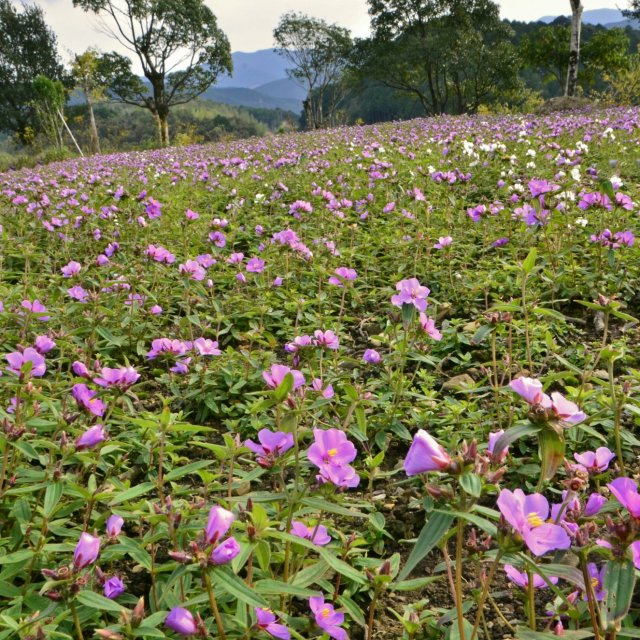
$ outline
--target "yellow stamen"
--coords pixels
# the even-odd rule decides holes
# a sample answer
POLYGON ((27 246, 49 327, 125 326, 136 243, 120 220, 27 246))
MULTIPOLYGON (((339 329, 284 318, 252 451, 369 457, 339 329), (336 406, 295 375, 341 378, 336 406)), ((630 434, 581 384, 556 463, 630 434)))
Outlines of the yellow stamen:
POLYGON ((325 607, 322 611, 322 617, 325 618, 329 617, 330 613, 331 615, 331 610, 327 607, 325 607))
POLYGON ((534 527, 542 526, 540 525, 544 524, 544 522, 537 513, 533 512, 527 515, 527 519, 528 523, 534 527))
POLYGON ((327 451, 328 455, 331 457, 335 456, 337 454, 337 450, 336 448, 332 448, 327 451))

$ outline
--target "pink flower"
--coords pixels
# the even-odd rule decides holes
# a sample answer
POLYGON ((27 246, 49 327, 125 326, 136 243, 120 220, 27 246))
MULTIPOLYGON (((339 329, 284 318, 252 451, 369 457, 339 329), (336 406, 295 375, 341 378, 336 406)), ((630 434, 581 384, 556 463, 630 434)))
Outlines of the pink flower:
POLYGON ((446 237, 441 237, 439 238, 437 243, 436 244, 435 243, 433 248, 436 249, 443 249, 451 245, 452 243, 452 237, 450 236, 444 236, 446 237))
POLYGON ((105 387, 116 387, 125 390, 134 384, 140 378, 140 374, 132 366, 115 368, 103 367, 100 373, 101 377, 95 377, 94 382, 100 386, 105 387))
POLYGON ((640 496, 637 484, 631 479, 625 477, 621 477, 616 479, 607 485, 613 495, 629 512, 635 518, 640 519, 640 496))
POLYGON ((257 273, 261 273, 264 269, 265 265, 265 261, 257 257, 252 257, 248 262, 246 268, 247 272, 257 273))
MULTIPOLYGON (((529 584, 529 575, 525 572, 520 572, 511 565, 506 563, 504 566, 504 570, 510 580, 515 584, 526 589, 529 584)), ((546 588, 548 585, 546 581, 538 574, 533 574, 533 588, 546 588)), ((554 585, 558 583, 558 578, 549 576, 549 581, 554 585)))
POLYGON ((81 264, 75 261, 70 261, 67 265, 61 268, 61 272, 65 278, 70 278, 76 275, 80 272, 81 268, 81 264))
POLYGON ((444 471, 451 463, 451 458, 444 448, 431 436, 424 429, 419 429, 413 440, 404 462, 404 469, 407 475, 411 476, 430 471, 444 471))
POLYGON ((215 565, 223 565, 232 561, 241 551, 241 547, 234 537, 229 537, 223 542, 216 546, 211 553, 210 558, 210 562, 215 565))
POLYGON ((608 467, 610 462, 616 455, 606 447, 599 447, 595 452, 591 451, 587 451, 581 454, 575 453, 574 458, 578 463, 588 471, 592 473, 603 473, 608 467))
POLYGON ((329 482, 339 487, 352 488, 358 485, 360 478, 353 468, 348 464, 358 455, 355 446, 349 441, 343 431, 334 428, 329 430, 314 429, 314 442, 307 451, 307 457, 310 462, 319 468, 319 473, 317 478, 320 483, 329 482))
POLYGON ((323 331, 317 329, 314 333, 316 346, 324 347, 331 350, 337 350, 339 347, 339 342, 338 338, 335 333, 331 330, 323 331))
POLYGON ((38 314, 38 320, 44 322, 48 321, 51 318, 47 315, 47 310, 45 306, 37 299, 32 302, 28 300, 22 300, 21 307, 34 314, 38 314))
POLYGON ((188 635, 193 635, 198 631, 198 627, 194 618, 190 611, 181 607, 174 607, 165 618, 165 626, 181 635, 190 636, 188 635))
POLYGON ((309 599, 309 605, 315 617, 316 624, 334 640, 348 640, 347 632, 341 626, 344 622, 344 614, 335 610, 332 604, 326 603, 323 596, 314 596, 309 599))
POLYGON ((283 381, 287 373, 291 373, 293 377, 293 388, 294 390, 305 384, 305 379, 303 374, 297 370, 291 369, 285 365, 273 364, 269 371, 264 371, 262 375, 265 381, 270 388, 277 388, 283 381))
POLYGON ((95 537, 86 532, 83 532, 80 537, 75 549, 73 563, 76 570, 80 570, 93 563, 97 558, 99 554, 101 541, 99 537, 95 537))
POLYGON ((286 626, 275 622, 277 619, 274 613, 270 610, 256 607, 254 610, 256 617, 256 625, 274 638, 281 640, 290 640, 290 633, 286 626))
POLYGON ((21 377, 22 373, 22 369, 27 363, 31 363, 30 375, 34 377, 42 377, 46 371, 46 367, 45 358, 34 348, 28 347, 22 352, 17 351, 4 355, 9 364, 7 370, 21 377))
POLYGON ((498 451, 495 451, 495 446, 499 440, 502 435, 504 434, 504 430, 500 430, 496 432, 489 433, 488 440, 488 444, 487 451, 492 457, 493 461, 499 464, 503 463, 506 458, 508 454, 508 445, 498 451))
POLYGON ((72 390, 72 394, 79 406, 84 408, 94 415, 99 417, 103 416, 106 406, 100 399, 96 398, 97 392, 89 389, 84 383, 74 384, 72 390))
POLYGON ((497 503, 503 517, 523 539, 525 543, 535 556, 540 556, 555 549, 568 549, 572 543, 564 527, 546 522, 549 515, 549 505, 547 499, 540 494, 536 493, 526 496, 522 490, 518 489, 512 492, 507 489, 502 489, 498 498, 497 503))
POLYGON ((205 542, 209 545, 213 545, 226 534, 235 519, 235 514, 217 505, 211 508, 205 530, 205 542))
POLYGON ((161 306, 159 305, 154 305, 149 309, 149 313, 153 315, 158 315, 162 314, 163 310, 161 306))
POLYGON ((35 348, 39 353, 43 355, 47 353, 53 349, 56 345, 55 341, 45 335, 41 335, 36 337, 35 342, 35 348))
POLYGON ((88 429, 79 437, 75 440, 75 448, 78 450, 89 449, 94 447, 106 440, 106 436, 103 425, 97 424, 88 429))
POLYGON ((235 252, 230 254, 230 255, 227 259, 227 263, 232 264, 240 264, 244 259, 244 254, 240 252, 235 252))
POLYGON ((186 262, 179 265, 179 272, 185 275, 187 275, 193 280, 200 281, 204 279, 206 273, 203 267, 199 265, 197 261, 191 260, 187 260, 186 262))
POLYGON ((551 395, 552 405, 552 409, 556 416, 566 423, 576 424, 586 419, 586 415, 584 412, 580 411, 577 405, 563 397, 560 393, 554 392, 551 395))
POLYGON ((442 339, 442 335, 440 331, 436 328, 434 320, 426 315, 425 313, 420 313, 420 317, 419 317, 421 326, 424 332, 428 334, 430 337, 436 341, 440 341, 442 339))
POLYGON ((196 220, 200 217, 198 213, 189 209, 185 210, 185 215, 186 219, 191 220, 196 220))
POLYGON ((399 281, 395 286, 399 293, 392 296, 391 301, 393 305, 401 307, 405 304, 413 304, 420 312, 424 312, 427 306, 427 298, 430 292, 428 288, 421 285, 416 278, 412 278, 399 281))
POLYGON ((88 292, 82 287, 78 285, 76 285, 67 290, 68 295, 73 299, 77 300, 80 302, 85 303, 88 296, 88 292))
POLYGON ((218 342, 208 339, 201 337, 194 340, 193 345, 198 354, 202 356, 216 356, 221 355, 222 352, 218 348, 218 342))
POLYGON ((114 599, 124 593, 126 589, 124 584, 120 578, 115 576, 106 581, 103 588, 103 592, 105 597, 110 599, 114 599))
POLYGON ((357 272, 353 269, 345 267, 339 267, 334 270, 335 275, 329 277, 329 284, 340 287, 343 287, 345 282, 353 281, 357 279, 357 272))
POLYGON ((309 540, 319 546, 323 546, 331 542, 331 538, 328 534, 326 526, 320 525, 314 525, 308 526, 301 522, 293 520, 291 528, 291 534, 301 538, 309 540))
POLYGON ((260 465, 264 467, 271 467, 280 456, 293 447, 294 443, 294 438, 292 433, 286 433, 278 431, 274 432, 268 429, 263 429, 258 432, 259 445, 251 440, 246 440, 244 445, 258 456, 257 460, 260 465))
POLYGON ((118 536, 121 532, 122 527, 124 523, 124 519, 120 516, 113 513, 108 519, 106 523, 106 532, 110 538, 114 538, 118 536))
POLYGON ((369 364, 379 364, 382 359, 380 355, 376 350, 372 349, 366 349, 363 355, 363 361, 369 364))
POLYGON ((323 381, 319 378, 315 378, 312 382, 312 389, 318 392, 326 399, 330 399, 335 396, 334 390, 331 384, 329 384, 323 389, 323 381))
POLYGON ((551 400, 548 395, 542 392, 543 385, 539 380, 527 377, 520 377, 511 381, 509 386, 527 402, 532 405, 539 405, 545 408, 551 408, 551 400))

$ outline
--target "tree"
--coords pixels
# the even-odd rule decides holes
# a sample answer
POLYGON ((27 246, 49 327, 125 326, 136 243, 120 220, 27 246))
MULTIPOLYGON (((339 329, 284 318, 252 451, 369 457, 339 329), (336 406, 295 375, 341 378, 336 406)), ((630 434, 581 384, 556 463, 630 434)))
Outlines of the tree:
POLYGON ((627 18, 636 19, 640 19, 640 0, 629 0, 629 8, 622 11, 623 15, 627 18))
POLYGON ((75 56, 72 65, 72 74, 77 86, 78 86, 84 95, 89 117, 90 141, 91 151, 95 153, 100 153, 100 148, 99 137, 93 107, 94 103, 104 98, 106 90, 106 82, 100 80, 100 66, 101 60, 100 55, 96 49, 91 48, 81 54, 75 56))
POLYGON ((62 110, 66 101, 65 88, 61 81, 48 78, 40 74, 32 83, 32 87, 34 96, 31 105, 34 110, 42 131, 52 146, 61 151, 64 147, 63 136, 64 122, 62 110))
POLYGON ((349 30, 334 24, 329 24, 324 20, 293 12, 289 12, 283 15, 273 33, 278 53, 294 66, 287 73, 307 89, 307 97, 304 103, 306 122, 314 129, 323 126, 327 118, 333 124, 337 107, 343 94, 344 86, 341 81, 352 45, 349 30))
POLYGON ((583 6, 580 0, 570 0, 572 13, 571 24, 571 33, 569 59, 567 78, 565 89, 565 96, 574 96, 577 84, 580 55, 580 46, 583 6))
POLYGON ((475 112, 481 104, 497 100, 502 92, 513 89, 518 85, 516 52, 509 40, 511 29, 500 20, 498 6, 490 0, 368 0, 373 38, 357 42, 353 64, 363 79, 374 79, 386 86, 418 99, 427 114, 475 112))
POLYGON ((123 69, 113 68, 113 80, 110 84, 110 95, 120 101, 149 110, 156 121, 159 141, 163 147, 169 144, 168 117, 171 107, 188 102, 204 92, 224 72, 232 72, 230 45, 227 38, 219 27, 215 16, 202 0, 73 0, 73 5, 105 17, 105 27, 117 41, 138 58, 148 84, 140 82, 131 72, 131 63, 123 69))
POLYGON ((0 131, 15 133, 20 141, 26 144, 32 142, 37 124, 36 116, 33 104, 36 97, 33 81, 40 75, 56 80, 64 80, 64 70, 58 59, 56 37, 45 22, 42 9, 34 5, 25 5, 21 11, 17 10, 9 0, 0 0, 0 131))

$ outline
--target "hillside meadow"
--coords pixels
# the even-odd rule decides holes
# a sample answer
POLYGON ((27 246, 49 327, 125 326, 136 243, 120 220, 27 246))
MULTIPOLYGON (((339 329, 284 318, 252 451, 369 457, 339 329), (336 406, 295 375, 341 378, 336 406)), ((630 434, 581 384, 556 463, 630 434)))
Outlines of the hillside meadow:
POLYGON ((575 640, 640 636, 640 493, 639 247, 640 110, 627 108, 528 116, 446 117, 251 139, 229 143, 97 156, 0 174, 0 421, 0 639, 178 638, 486 639, 508 637, 535 640, 551 633, 575 640))

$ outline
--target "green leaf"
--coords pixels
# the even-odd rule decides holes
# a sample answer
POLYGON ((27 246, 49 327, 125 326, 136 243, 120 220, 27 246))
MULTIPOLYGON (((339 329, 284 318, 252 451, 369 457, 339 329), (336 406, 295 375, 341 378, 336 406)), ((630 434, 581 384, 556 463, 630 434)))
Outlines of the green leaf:
POLYGON ((121 613, 127 609, 114 601, 94 592, 93 592, 86 589, 79 592, 76 598, 79 603, 90 608, 102 611, 110 611, 116 613, 121 613))
POLYGON ((283 593, 286 594, 303 598, 308 598, 317 594, 317 590, 312 590, 301 587, 294 584, 270 579, 264 579, 256 582, 253 585, 256 592, 262 595, 279 595, 283 593))
POLYGON ((0 564, 13 564, 25 561, 30 559, 34 556, 34 551, 30 549, 23 549, 0 557, 0 564))
POLYGON ((617 636, 619 637, 623 637, 640 638, 640 628, 623 628, 618 631, 617 636))
POLYGON ((146 482, 139 485, 135 486, 116 494, 109 504, 111 506, 137 498, 147 493, 157 486, 151 482, 146 482))
POLYGON ((477 330, 471 340, 471 343, 475 345, 479 344, 490 334, 493 329, 493 325, 483 325, 477 330))
POLYGON ((533 435, 537 433, 541 430, 541 427, 530 423, 519 425, 507 430, 497 441, 494 447, 494 451, 498 452, 503 450, 518 439, 524 436, 533 435))
MULTIPOLYGON (((344 594, 338 597, 337 601, 340 606, 345 609, 351 619, 365 629, 366 625, 365 618, 361 607, 360 607, 350 598, 344 594)), ((317 596, 317 592, 313 594, 317 596)))
POLYGON ((522 264, 522 269, 525 275, 529 275, 534 268, 537 257, 537 248, 533 247, 529 252, 529 253, 522 264))
POLYGON ((306 587, 317 582, 317 581, 322 579, 329 570, 328 565, 322 560, 321 561, 313 564, 298 572, 293 579, 292 584, 301 587, 306 587))
POLYGON ((45 493, 43 506, 44 518, 49 519, 52 515, 63 493, 63 486, 61 482, 53 482, 47 485, 45 493))
POLYGON ((398 581, 405 579, 417 565, 420 562, 424 559, 441 540, 452 524, 454 517, 451 513, 439 512, 434 512, 425 524, 421 531, 408 559, 398 576, 398 581))
POLYGON ((318 548, 319 553, 323 560, 333 569, 344 576, 360 584, 366 584, 367 580, 364 578, 363 574, 353 567, 333 554, 332 552, 324 548, 318 548))
POLYGON ((446 512, 442 511, 436 511, 436 513, 446 513, 467 521, 473 524, 493 537, 497 536, 497 528, 495 524, 484 518, 473 513, 458 511, 453 512, 449 511, 446 512))
POLYGON ((268 603, 260 596, 255 593, 252 589, 248 587, 244 581, 224 567, 217 567, 213 569, 213 583, 216 588, 220 588, 246 604, 250 606, 263 608, 268 607, 268 603))
POLYGON ((412 591, 424 588, 428 585, 445 578, 443 574, 438 576, 431 576, 400 581, 392 584, 389 587, 391 591, 398 591, 402 592, 407 591, 412 591))
POLYGON ((281 402, 285 400, 290 392, 293 388, 294 382, 293 375, 289 372, 284 376, 283 380, 273 392, 275 397, 277 401, 281 402))
POLYGON ((602 607, 603 623, 606 630, 615 628, 627 614, 631 606, 636 580, 636 574, 633 562, 629 560, 609 560, 606 565, 603 581, 603 589, 606 594, 602 607))
POLYGON ((311 497, 306 497, 300 502, 304 505, 317 510, 319 512, 323 511, 337 515, 342 515, 347 517, 368 518, 368 514, 363 513, 355 509, 344 507, 330 502, 321 498, 311 497))
POLYGON ((464 472, 459 478, 459 484, 466 493, 474 497, 480 497, 482 488, 481 480, 477 474, 470 472, 464 472))
POLYGON ((539 447, 539 452, 541 463, 541 479, 548 480, 552 478, 564 460, 565 450, 565 441, 564 436, 559 434, 553 429, 547 426, 538 433, 539 447))
POLYGON ((174 469, 163 478, 166 483, 177 479, 212 465, 214 461, 210 460, 199 460, 181 467, 174 469))

